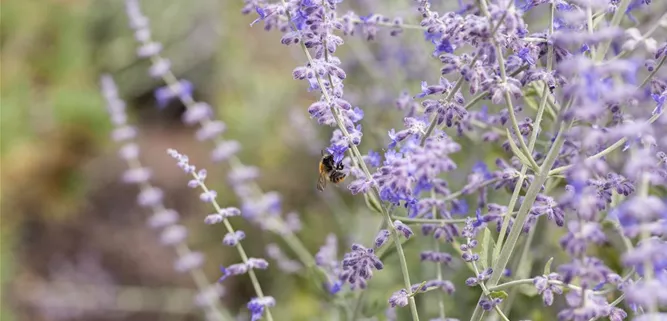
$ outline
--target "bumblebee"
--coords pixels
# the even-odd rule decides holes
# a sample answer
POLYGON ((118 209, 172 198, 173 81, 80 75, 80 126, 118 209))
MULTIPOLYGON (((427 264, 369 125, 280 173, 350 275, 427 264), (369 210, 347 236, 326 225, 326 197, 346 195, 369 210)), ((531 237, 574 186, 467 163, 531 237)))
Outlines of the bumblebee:
POLYGON ((344 166, 341 162, 335 163, 333 155, 329 154, 325 154, 322 150, 322 157, 319 164, 319 177, 317 185, 317 189, 322 192, 328 180, 335 184, 342 182, 346 178, 346 174, 342 172, 344 166))

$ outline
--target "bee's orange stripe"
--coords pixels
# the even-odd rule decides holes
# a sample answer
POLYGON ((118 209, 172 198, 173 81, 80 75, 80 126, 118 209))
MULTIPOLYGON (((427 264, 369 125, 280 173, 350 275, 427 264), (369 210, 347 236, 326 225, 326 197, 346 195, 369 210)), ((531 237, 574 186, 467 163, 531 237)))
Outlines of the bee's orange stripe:
POLYGON ((346 177, 344 176, 340 178, 339 178, 334 181, 335 184, 336 182, 336 184, 341 182, 345 180, 346 177))

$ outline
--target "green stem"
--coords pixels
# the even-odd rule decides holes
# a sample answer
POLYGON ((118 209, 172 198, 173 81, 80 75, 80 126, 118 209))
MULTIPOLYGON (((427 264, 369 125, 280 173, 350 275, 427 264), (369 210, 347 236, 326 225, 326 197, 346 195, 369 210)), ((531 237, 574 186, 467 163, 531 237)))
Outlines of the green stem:
POLYGON ((654 76, 658 71, 664 64, 667 58, 667 55, 664 55, 658 64, 654 69, 643 81, 639 86, 638 89, 640 89, 644 87, 654 76))
MULTIPOLYGON (((534 258, 531 256, 529 256, 530 248, 538 226, 536 226, 530 230, 524 244, 521 255, 519 259, 518 267, 516 276, 520 278, 526 278, 530 275, 530 271, 533 263, 534 258), (523 264, 527 264, 528 268, 524 270, 521 268, 523 264)), ((505 314, 509 315, 512 309, 514 300, 516 299, 518 288, 512 288, 507 298, 502 305, 502 309, 505 314)))
MULTIPOLYGON (((587 22, 587 29, 589 34, 592 34, 593 32, 594 27, 593 22, 593 17, 591 4, 589 3, 586 8, 587 22)), ((594 46, 591 46, 589 50, 590 56, 591 58, 596 56, 595 55, 595 51, 596 51, 594 46)))
MULTIPOLYGON (((442 291, 438 291, 438 303, 439 317, 444 321, 446 316, 445 312, 444 295, 442 291)), ((440 262, 436 263, 436 278, 439 282, 443 280, 442 269, 442 265, 440 262)), ((440 251, 440 244, 438 240, 434 238, 435 247, 436 251, 440 251)))
MULTIPOLYGON (((622 0, 620 4, 617 8, 613 16, 609 27, 612 28, 619 26, 622 19, 625 14, 625 12, 630 4, 632 0, 622 0)), ((610 46, 611 41, 606 41, 601 44, 596 53, 595 60, 598 61, 602 61, 604 58, 610 46)))
MULTIPOLYGON (((385 221, 390 229, 397 252, 399 258, 400 266, 406 291, 410 291, 411 285, 407 263, 399 235, 399 233, 394 226, 389 215, 383 207, 382 208, 385 221)), ((414 296, 410 296, 408 300, 409 300, 410 309, 412 316, 413 321, 418 321, 419 317, 415 300, 414 296)))
MULTIPOLYGON (((255 273, 253 268, 248 268, 247 274, 249 275, 252 284, 258 298, 263 298, 264 296, 261 286, 255 273)), ((248 257, 241 243, 242 242, 237 242, 235 247, 244 264, 247 264, 248 260, 248 257)), ((209 193, 210 191, 200 178, 196 172, 192 173, 193 178, 197 181, 199 186, 205 193, 209 193)), ((233 234, 235 231, 232 226, 228 219, 225 217, 222 222, 226 229, 228 233, 233 234)), ((215 198, 211 202, 211 203, 216 211, 216 213, 221 213, 222 209, 215 198)), ((271 312, 268 306, 265 308, 266 316, 267 320, 272 321, 273 319, 271 312)))
MULTIPOLYGON (((490 291, 499 291, 504 290, 515 287, 520 285, 524 285, 533 284, 535 278, 528 278, 526 279, 522 279, 510 281, 494 286, 490 286, 488 287, 490 291)), ((580 287, 572 284, 568 284, 558 280, 547 280, 547 283, 550 284, 572 289, 573 290, 581 291, 583 289, 580 287)))
MULTIPOLYGON (((438 304, 439 316, 441 320, 445 320, 446 314, 445 316, 444 295, 441 290, 439 291, 438 298, 438 304)), ((439 261, 436 264, 436 278, 439 282, 443 280, 442 271, 442 265, 439 261)), ((434 238, 433 241, 435 250, 439 252, 440 250, 440 243, 438 239, 434 238)), ((437 218, 437 210, 435 206, 432 209, 432 214, 433 218, 437 218)), ((436 198, 436 194, 435 189, 431 189, 431 198, 436 198)))
POLYGON ((362 303, 366 294, 369 291, 361 291, 357 296, 353 310, 353 312, 350 320, 352 321, 356 321, 359 315, 360 312, 361 314, 361 309, 362 303))

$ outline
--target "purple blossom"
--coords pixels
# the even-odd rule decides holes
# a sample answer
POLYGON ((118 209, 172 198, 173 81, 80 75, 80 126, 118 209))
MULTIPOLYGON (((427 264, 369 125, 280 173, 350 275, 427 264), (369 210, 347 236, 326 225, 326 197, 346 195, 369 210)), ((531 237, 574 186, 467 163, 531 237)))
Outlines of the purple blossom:
POLYGON ((393 222, 394 228, 399 232, 407 239, 408 239, 413 235, 414 235, 413 231, 406 225, 400 221, 398 220, 397 220, 393 222))
POLYGON ((353 289, 358 287, 363 289, 366 288, 367 281, 373 276, 373 269, 377 270, 381 270, 385 267, 376 255, 374 249, 370 248, 366 248, 359 244, 353 244, 351 248, 352 251, 345 254, 342 263, 342 271, 340 275, 341 281, 348 282, 353 289))
POLYGON ((565 309, 558 313, 558 320, 571 320, 575 321, 582 320, 587 320, 593 318, 601 318, 607 316, 611 313, 612 309, 605 299, 604 297, 597 295, 590 291, 584 291, 583 296, 581 291, 570 291, 565 296, 569 308, 565 309), (584 295, 586 304, 582 304, 583 297, 584 295))
POLYGON ((599 258, 585 256, 580 259, 575 259, 571 262, 563 265, 559 267, 559 271, 563 274, 563 282, 569 283, 576 277, 580 278, 582 286, 586 288, 591 288, 602 282, 609 282, 616 274, 603 263, 599 258))
POLYGON ((149 227, 156 229, 161 229, 176 223, 179 217, 178 213, 174 210, 170 209, 161 209, 153 214, 148 220, 149 227))
POLYGON ((222 282, 223 281, 230 276, 245 274, 248 270, 249 267, 244 263, 236 263, 238 264, 233 264, 227 267, 221 266, 220 265, 220 270, 222 274, 223 275, 219 278, 218 282, 222 282))
POLYGON ((533 283, 539 295, 541 295, 545 306, 552 306, 554 299, 554 294, 562 295, 563 293, 562 288, 556 285, 548 282, 556 280, 560 282, 561 278, 560 274, 554 273, 550 273, 549 275, 539 276, 534 278, 533 283))
POLYGON ((155 97, 159 108, 165 108, 169 102, 175 98, 178 98, 183 100, 187 99, 191 99, 193 90, 193 84, 186 80, 180 80, 179 82, 173 85, 158 88, 155 92, 155 97))
POLYGON ((171 246, 182 243, 187 237, 187 230, 184 226, 180 225, 172 225, 165 228, 162 232, 160 236, 160 240, 162 244, 171 246))
POLYGON ((479 301, 479 305, 486 311, 488 311, 492 310, 495 306, 499 305, 502 301, 503 300, 499 298, 496 298, 492 299, 483 299, 479 301))
POLYGON ((140 206, 145 207, 152 207, 162 203, 163 198, 164 194, 162 190, 156 187, 151 187, 141 191, 138 196, 137 202, 140 206))
POLYGON ((336 163, 340 163, 343 159, 345 156, 345 152, 347 151, 348 147, 347 145, 337 145, 335 144, 327 148, 327 152, 334 157, 334 162, 336 163))
POLYGON ((568 224, 568 233, 560 239, 560 245, 569 253, 574 256, 579 256, 584 254, 588 246, 592 244, 603 244, 607 239, 600 224, 596 222, 588 222, 570 221, 568 224))
POLYGON ((276 262, 275 266, 281 271, 287 274, 293 274, 303 270, 303 266, 300 262, 291 259, 286 256, 277 244, 271 243, 266 246, 266 252, 267 256, 276 262))
POLYGON ((659 95, 655 94, 651 95, 653 99, 657 104, 655 108, 652 113, 652 115, 657 115, 662 113, 666 99, 667 99, 667 91, 666 91, 659 95))
POLYGON ((449 264, 452 260, 452 256, 450 254, 442 252, 429 251, 425 251, 420 254, 421 260, 422 261, 429 261, 439 263, 449 264))
POLYGON ((254 298, 249 301, 247 305, 248 310, 251 312, 251 321, 256 321, 261 319, 263 315, 266 308, 273 307, 275 306, 276 302, 274 298, 270 296, 267 296, 259 298, 254 298))
POLYGON ((227 245, 228 246, 235 246, 240 241, 244 239, 246 234, 242 231, 238 230, 232 233, 231 232, 226 234, 223 239, 223 244, 227 245))
POLYGON ((376 237, 374 243, 375 248, 379 248, 383 246, 387 241, 390 235, 390 233, 388 230, 384 229, 380 231, 376 237))
POLYGON ((388 301, 391 307, 397 307, 395 306, 404 307, 408 305, 408 298, 409 293, 404 289, 400 289, 392 294, 388 301))
POLYGON ((205 259, 203 254, 199 252, 188 252, 185 254, 180 256, 174 263, 174 269, 178 272, 184 273, 201 267, 203 264, 205 259))

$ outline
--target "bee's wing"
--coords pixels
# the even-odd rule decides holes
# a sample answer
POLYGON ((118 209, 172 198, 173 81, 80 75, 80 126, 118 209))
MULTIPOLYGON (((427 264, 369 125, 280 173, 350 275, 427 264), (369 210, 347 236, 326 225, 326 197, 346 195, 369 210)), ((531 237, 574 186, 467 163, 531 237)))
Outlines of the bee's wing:
POLYGON ((326 186, 327 180, 326 175, 325 173, 321 173, 319 176, 317 185, 317 189, 320 191, 323 191, 326 186))

